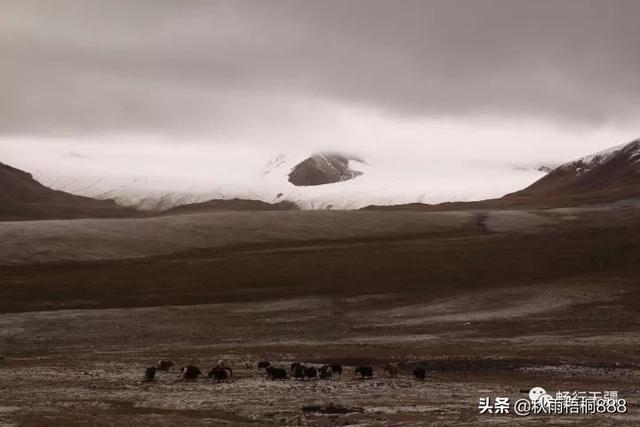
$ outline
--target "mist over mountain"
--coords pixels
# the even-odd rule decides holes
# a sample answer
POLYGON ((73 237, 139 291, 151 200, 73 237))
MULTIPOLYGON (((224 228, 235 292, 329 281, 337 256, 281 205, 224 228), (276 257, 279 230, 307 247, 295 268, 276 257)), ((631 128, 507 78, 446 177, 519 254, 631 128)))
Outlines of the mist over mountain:
MULTIPOLYGON (((65 167, 53 169, 44 164, 32 169, 37 180, 52 189, 87 197, 114 201, 120 205, 148 211, 164 211, 179 206, 205 203, 214 200, 242 199, 267 203, 266 207, 283 202, 291 203, 301 209, 357 209, 372 205, 384 206, 416 203, 432 205, 450 202, 466 202, 499 198, 506 195, 509 200, 545 200, 553 198, 609 199, 637 194, 637 139, 627 145, 619 146, 554 167, 552 162, 523 159, 519 162, 491 161, 490 157, 474 159, 411 150, 363 149, 356 155, 322 151, 312 154, 301 150, 276 154, 266 151, 260 156, 246 157, 242 151, 238 152, 196 147, 177 156, 171 151, 166 155, 151 157, 134 152, 117 175, 110 171, 102 173, 95 166, 101 162, 101 152, 93 153, 86 150, 63 157, 65 167), (138 168, 135 174, 127 171, 138 168)), ((223 203, 209 209, 227 209, 223 203)))
POLYGON ((82 151, 85 157, 62 157, 56 162, 41 164, 19 161, 20 166, 31 171, 44 184, 58 190, 89 197, 115 200, 118 204, 151 211, 161 211, 181 205, 206 202, 213 199, 248 199, 274 203, 286 200, 294 203, 302 209, 357 209, 371 204, 434 203, 477 200, 497 197, 524 188, 545 174, 536 169, 534 161, 530 167, 516 166, 508 163, 460 158, 451 160, 438 152, 426 153, 409 150, 362 150, 356 155, 329 158, 321 157, 319 164, 313 159, 314 155, 305 150, 275 153, 261 153, 250 158, 241 153, 196 147, 182 155, 158 153, 154 156, 134 153, 120 161, 120 169, 100 171, 103 152, 82 151), (296 182, 316 185, 296 185, 289 181, 293 178, 296 182))

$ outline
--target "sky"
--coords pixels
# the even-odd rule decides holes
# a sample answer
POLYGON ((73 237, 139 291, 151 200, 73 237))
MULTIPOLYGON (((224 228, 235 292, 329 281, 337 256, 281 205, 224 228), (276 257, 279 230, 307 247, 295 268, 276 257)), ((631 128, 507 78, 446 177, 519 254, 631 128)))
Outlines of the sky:
MULTIPOLYGON (((324 149, 359 154, 393 174, 393 163, 412 162, 444 177, 443 165, 456 165, 456 171, 478 164, 515 168, 558 163, 637 138, 640 107, 640 25, 640 3, 636 0, 231 0, 82 0, 22 1, 0 0, 0 161, 35 170, 46 180, 59 175, 87 174, 129 177, 152 174, 185 183, 210 173, 210 179, 233 181, 252 180, 243 170, 259 166, 282 152, 298 158, 324 149)), ((469 174, 464 179, 476 180, 479 175, 469 174)))

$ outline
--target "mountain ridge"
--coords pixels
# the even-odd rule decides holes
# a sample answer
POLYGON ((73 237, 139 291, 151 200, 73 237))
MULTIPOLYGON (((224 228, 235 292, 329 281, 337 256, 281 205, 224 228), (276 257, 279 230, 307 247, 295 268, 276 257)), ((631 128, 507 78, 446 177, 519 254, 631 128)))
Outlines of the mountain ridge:
POLYGON ((365 206, 362 210, 414 210, 435 211, 485 209, 550 208, 614 202, 629 199, 640 198, 640 139, 636 139, 628 143, 616 146, 564 163, 522 190, 507 194, 500 198, 466 202, 449 202, 438 204, 430 204, 414 203, 382 206, 378 205, 365 206))
POLYGON ((113 200, 99 200, 51 189, 43 185, 34 179, 32 174, 0 162, 0 216, 0 220, 10 221, 23 220, 57 219, 96 218, 108 218, 129 217, 137 215, 136 211, 116 204, 113 200))
POLYGON ((589 200, 597 200, 608 201, 618 198, 628 198, 640 196, 640 138, 625 144, 617 146, 565 163, 524 189, 510 194, 504 197, 568 197, 589 200))

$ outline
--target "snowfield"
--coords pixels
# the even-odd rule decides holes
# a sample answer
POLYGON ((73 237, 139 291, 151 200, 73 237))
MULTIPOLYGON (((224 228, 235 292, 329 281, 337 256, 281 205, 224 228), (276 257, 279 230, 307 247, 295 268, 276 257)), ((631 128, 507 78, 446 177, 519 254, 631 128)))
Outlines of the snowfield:
MULTIPOLYGON (((540 127, 526 122, 515 126, 478 119, 462 122, 442 120, 395 122, 391 117, 365 116, 357 120, 350 116, 336 121, 319 120, 312 128, 297 129, 295 122, 288 124, 286 130, 253 128, 234 129, 211 136, 132 134, 73 136, 11 136, 0 138, 0 161, 31 173, 44 185, 75 194, 104 199, 115 199, 119 204, 149 210, 164 210, 178 205, 228 198, 241 198, 274 202, 286 200, 296 203, 301 209, 356 209, 370 205, 390 205, 412 203, 433 204, 456 201, 471 201, 497 197, 526 188, 555 166, 630 138, 627 134, 605 130, 596 132, 560 131, 554 127, 540 127), (350 168, 364 173, 350 180, 312 187, 298 187, 288 182, 288 176, 294 166, 313 155, 322 152, 341 154, 350 159, 350 168), (539 148, 540 141, 554 141, 553 150, 539 148), (33 155, 33 141, 40 141, 37 157, 33 155)), ((613 150, 583 158, 585 164, 606 159, 613 150)))
POLYGON ((621 144, 583 157, 566 163, 560 166, 560 168, 567 169, 575 169, 577 173, 583 173, 589 171, 594 167, 608 162, 622 151, 626 152, 630 159, 637 162, 640 155, 640 138, 629 143, 621 144))
POLYGON ((100 171, 100 159, 71 157, 66 158, 69 168, 51 170, 45 165, 16 165, 34 173, 34 177, 46 186, 71 193, 102 199, 113 199, 119 204, 147 210, 163 210, 179 205, 202 202, 214 199, 241 198, 275 202, 286 200, 296 203, 301 209, 357 209, 370 205, 391 205, 417 202, 431 204, 453 201, 471 201, 497 197, 524 188, 546 174, 536 165, 513 165, 480 161, 440 162, 436 156, 414 156, 399 152, 357 154, 362 161, 350 160, 350 168, 363 173, 351 180, 316 186, 299 187, 288 182, 288 175, 293 167, 313 152, 267 154, 249 161, 243 156, 224 156, 206 152, 199 159, 195 152, 185 156, 157 157, 118 171, 100 171), (172 169, 167 163, 174 163, 175 174, 171 174, 172 169))

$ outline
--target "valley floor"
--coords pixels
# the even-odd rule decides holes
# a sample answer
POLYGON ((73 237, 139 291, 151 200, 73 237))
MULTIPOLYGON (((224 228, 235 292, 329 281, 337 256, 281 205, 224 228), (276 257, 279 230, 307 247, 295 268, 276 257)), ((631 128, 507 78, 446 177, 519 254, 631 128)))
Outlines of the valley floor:
POLYGON ((157 233, 143 220, 56 222, 56 228, 36 223, 0 224, 2 264, 0 273, 0 425, 272 425, 400 425, 523 424, 638 425, 640 421, 640 269, 640 210, 611 208, 516 212, 412 213, 295 212, 243 214, 237 217, 210 214, 165 217, 157 233), (576 416, 479 414, 480 397, 522 399, 534 385, 549 391, 615 391, 628 402, 626 414, 576 416), (258 360, 285 365, 297 360, 317 365, 333 361, 347 366, 341 380, 272 382, 256 369, 258 360), (161 374, 154 383, 143 382, 144 368, 165 356, 182 365, 193 363, 206 371, 222 358, 234 368, 234 382, 217 385, 205 379, 185 383, 177 371, 161 374), (375 367, 373 380, 357 380, 352 369, 362 363, 375 367), (423 362, 431 373, 423 383, 410 377, 410 368, 423 362), (381 369, 387 361, 400 364, 400 377, 392 378, 381 369), (103 230, 89 239, 94 245, 86 256, 80 243, 89 230, 103 230), (135 241, 128 259, 116 259, 117 248, 135 241), (180 244, 176 253, 166 252, 163 232, 180 244), (331 404, 342 406, 344 414, 325 414, 331 404))

